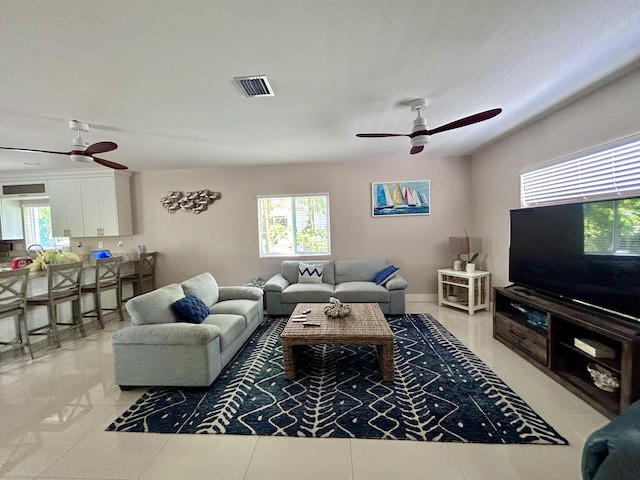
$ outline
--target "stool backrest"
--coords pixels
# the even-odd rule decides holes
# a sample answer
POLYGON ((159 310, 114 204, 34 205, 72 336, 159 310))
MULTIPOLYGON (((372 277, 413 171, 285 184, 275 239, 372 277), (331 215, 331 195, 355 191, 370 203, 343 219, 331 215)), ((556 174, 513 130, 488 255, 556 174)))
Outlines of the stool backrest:
POLYGON ((3 272, 0 272, 0 316, 10 315, 13 311, 24 308, 26 304, 26 297, 28 282, 28 277, 30 270, 26 268, 3 272))
POLYGON ((79 295, 82 278, 83 261, 63 264, 49 265, 48 270, 48 289, 50 298, 60 295, 66 295, 75 292, 79 295))
POLYGON ((120 281, 121 271, 122 257, 114 257, 110 258, 96 259, 95 278, 95 282, 96 286, 102 286, 100 287, 115 285, 120 281))
POLYGON ((152 252, 148 253, 144 253, 140 254, 138 276, 139 274, 139 278, 155 276, 156 268, 156 264, 157 252, 152 252))

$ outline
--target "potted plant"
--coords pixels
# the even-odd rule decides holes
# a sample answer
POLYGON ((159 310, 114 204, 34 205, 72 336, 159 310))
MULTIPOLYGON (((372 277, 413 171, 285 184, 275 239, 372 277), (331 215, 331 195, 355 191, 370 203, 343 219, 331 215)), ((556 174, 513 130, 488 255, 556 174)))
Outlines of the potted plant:
POLYGON ((470 239, 465 229, 465 235, 467 243, 468 259, 465 263, 465 268, 468 273, 471 273, 475 271, 475 261, 479 255, 479 252, 472 252, 470 246, 470 239))

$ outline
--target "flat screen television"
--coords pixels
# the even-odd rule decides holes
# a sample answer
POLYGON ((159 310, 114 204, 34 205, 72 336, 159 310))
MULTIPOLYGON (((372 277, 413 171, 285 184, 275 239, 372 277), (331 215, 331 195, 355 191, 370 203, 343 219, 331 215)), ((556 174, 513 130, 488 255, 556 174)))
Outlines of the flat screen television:
POLYGON ((510 211, 510 239, 509 280, 515 285, 620 316, 630 320, 640 322, 640 197, 518 209, 510 211))

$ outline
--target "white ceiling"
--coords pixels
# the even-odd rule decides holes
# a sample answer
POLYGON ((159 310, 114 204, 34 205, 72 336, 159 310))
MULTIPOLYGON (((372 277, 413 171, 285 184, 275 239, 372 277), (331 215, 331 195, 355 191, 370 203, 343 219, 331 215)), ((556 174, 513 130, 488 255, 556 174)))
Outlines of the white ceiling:
MULTIPOLYGON (((215 166, 360 160, 377 156, 409 156, 409 138, 371 139, 355 138, 356 132, 410 132, 414 115, 405 102, 425 96, 431 107, 425 112, 431 128, 490 108, 503 107, 503 114, 485 122, 434 135, 422 155, 466 155, 631 66, 640 59, 640 0, 308 0, 82 0, 44 1, 2 0, 0 26, 0 146, 69 151, 73 135, 66 122, 75 118, 94 126, 85 138, 91 143, 107 140, 116 142, 120 148, 101 157, 128 165, 134 172, 215 166), (235 76, 267 74, 276 96, 246 99, 232 80, 235 76)), ((78 167, 63 156, 0 151, 0 171, 27 169, 31 171, 78 167)))

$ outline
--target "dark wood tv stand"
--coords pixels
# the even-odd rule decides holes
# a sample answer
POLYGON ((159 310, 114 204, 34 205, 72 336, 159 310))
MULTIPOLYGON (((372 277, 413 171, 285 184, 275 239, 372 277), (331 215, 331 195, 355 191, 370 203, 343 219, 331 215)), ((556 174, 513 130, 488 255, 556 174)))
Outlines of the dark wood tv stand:
POLYGON ((595 408, 611 419, 640 397, 640 325, 623 319, 526 291, 520 291, 512 287, 497 287, 492 290, 494 294, 493 311, 493 336, 595 408), (614 392, 607 392, 595 386, 587 370, 589 363, 596 364, 615 374, 619 378, 620 388, 614 392), (615 353, 615 358, 596 358, 574 346, 574 338, 593 340, 610 347, 615 353), (542 313, 547 318, 547 328, 536 326, 527 321, 527 316, 512 305, 517 304, 542 313))

